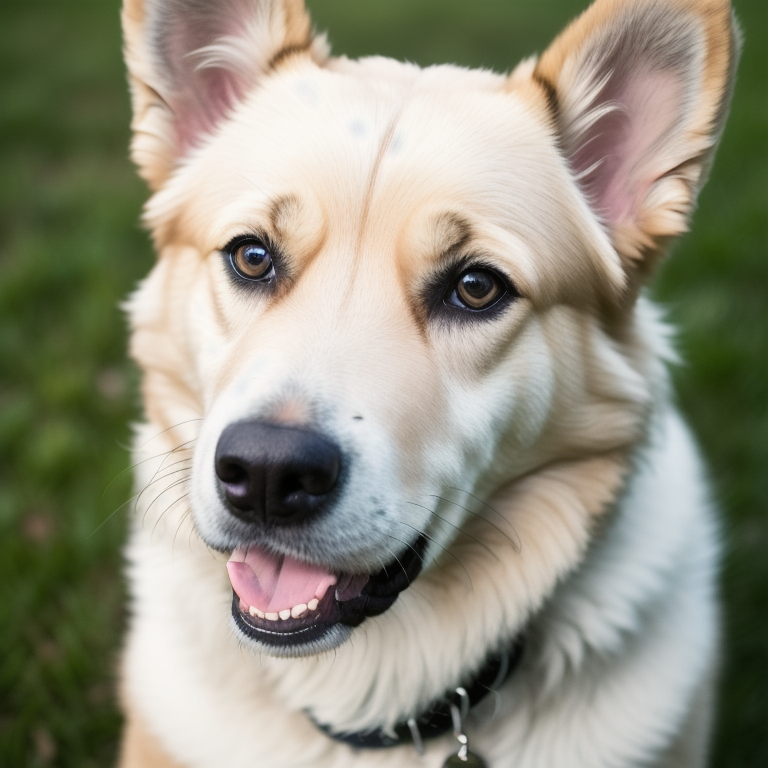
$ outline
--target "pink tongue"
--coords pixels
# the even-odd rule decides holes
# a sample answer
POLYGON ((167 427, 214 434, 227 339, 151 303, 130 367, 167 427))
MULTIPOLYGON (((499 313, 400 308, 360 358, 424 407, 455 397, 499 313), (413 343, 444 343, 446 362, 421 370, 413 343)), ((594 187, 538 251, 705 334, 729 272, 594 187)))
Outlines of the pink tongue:
POLYGON ((228 573, 233 589, 244 602, 264 612, 277 612, 310 602, 313 598, 322 599, 329 587, 337 582, 337 577, 322 567, 303 563, 288 556, 279 556, 253 548, 247 550, 239 549, 235 550, 227 564, 228 573))

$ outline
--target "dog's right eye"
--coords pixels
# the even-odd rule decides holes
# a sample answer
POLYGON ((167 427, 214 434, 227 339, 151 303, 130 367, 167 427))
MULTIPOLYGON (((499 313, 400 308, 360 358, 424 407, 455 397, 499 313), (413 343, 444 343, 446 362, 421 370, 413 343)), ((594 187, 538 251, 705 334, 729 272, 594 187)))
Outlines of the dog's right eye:
POLYGON ((274 266, 272 254, 268 248, 261 240, 254 238, 240 240, 234 243, 226 249, 229 254, 231 266, 240 278, 251 281, 264 282, 271 280, 274 276, 274 266))
POLYGON ((448 301, 455 306, 474 311, 480 311, 490 308, 504 296, 506 289, 502 280, 490 270, 484 269, 472 269, 464 272, 458 280, 454 290, 449 296, 448 301))

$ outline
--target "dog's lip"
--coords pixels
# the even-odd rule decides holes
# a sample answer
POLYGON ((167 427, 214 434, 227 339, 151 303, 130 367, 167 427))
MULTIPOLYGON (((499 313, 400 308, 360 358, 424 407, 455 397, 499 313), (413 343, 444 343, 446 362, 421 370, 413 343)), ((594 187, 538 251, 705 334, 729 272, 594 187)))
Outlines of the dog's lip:
POLYGON ((330 587, 313 611, 307 610, 302 616, 272 621, 250 613, 250 606, 233 590, 232 613, 237 627, 245 635, 264 644, 279 647, 306 645, 320 640, 337 625, 356 626, 369 617, 381 614, 392 606, 400 594, 420 573, 427 540, 422 534, 399 558, 393 560, 376 573, 369 575, 363 589, 351 589, 351 597, 344 593, 342 584, 348 584, 360 575, 340 573, 336 585, 330 587))

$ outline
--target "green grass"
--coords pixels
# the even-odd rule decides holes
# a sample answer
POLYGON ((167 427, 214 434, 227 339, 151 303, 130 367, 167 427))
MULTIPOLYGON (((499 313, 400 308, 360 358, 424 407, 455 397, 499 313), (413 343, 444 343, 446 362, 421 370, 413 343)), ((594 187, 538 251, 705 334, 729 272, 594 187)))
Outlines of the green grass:
MULTIPOLYGON (((2 155, 0 202, 0 758, 2 766, 106 766, 113 760, 120 720, 114 705, 114 673, 125 616, 120 547, 125 532, 125 512, 112 513, 131 493, 127 474, 105 488, 127 465, 128 423, 139 415, 135 373, 125 361, 125 329, 117 304, 152 264, 151 248, 136 223, 145 193, 127 160, 129 109, 121 61, 117 0, 4 0, 0 9, 0 144, 2 155)), ((757 768, 768 765, 768 318, 768 59, 764 42, 768 13, 766 0, 734 0, 747 37, 731 118, 710 183, 701 199, 692 234, 683 239, 654 287, 680 328, 679 345, 688 363, 676 373, 680 400, 702 442, 722 505, 727 549, 722 588, 726 614, 726 644, 715 765, 757 768)), ((329 29, 336 50, 353 55, 381 52, 425 64, 445 60, 506 70, 521 57, 541 49, 567 19, 583 7, 583 0, 310 0, 319 27, 329 29)))

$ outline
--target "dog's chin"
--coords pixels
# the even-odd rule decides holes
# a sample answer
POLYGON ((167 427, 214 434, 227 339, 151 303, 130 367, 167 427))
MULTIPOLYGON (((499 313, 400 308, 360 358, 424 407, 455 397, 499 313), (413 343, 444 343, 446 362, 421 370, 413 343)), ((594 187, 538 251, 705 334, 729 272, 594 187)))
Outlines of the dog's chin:
POLYGON ((427 540, 421 535, 406 551, 374 574, 368 575, 362 588, 351 593, 342 586, 362 579, 361 575, 339 574, 335 585, 330 587, 314 609, 304 611, 302 615, 273 620, 257 615, 233 589, 232 616, 236 633, 240 638, 260 651, 279 657, 307 656, 332 650, 346 641, 354 628, 370 617, 382 614, 391 608, 402 591, 408 588, 421 571, 427 540))

